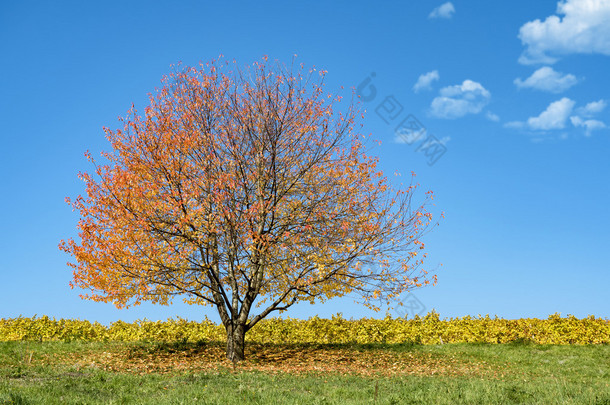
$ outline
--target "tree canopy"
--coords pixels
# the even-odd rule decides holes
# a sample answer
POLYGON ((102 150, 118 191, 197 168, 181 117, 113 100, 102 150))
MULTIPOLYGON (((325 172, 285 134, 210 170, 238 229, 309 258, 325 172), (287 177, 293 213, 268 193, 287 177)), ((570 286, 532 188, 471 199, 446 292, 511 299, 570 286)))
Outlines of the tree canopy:
POLYGON ((95 164, 95 172, 79 174, 86 184, 86 194, 68 202, 80 213, 79 240, 62 241, 59 247, 74 257, 72 286, 91 291, 84 298, 114 303, 118 308, 146 301, 168 305, 178 295, 189 303, 215 306, 227 331, 227 356, 234 361, 243 359, 244 334, 256 323, 274 311, 284 310, 299 301, 319 302, 347 294, 356 294, 372 309, 410 289, 436 281, 420 267, 425 256, 421 237, 432 225, 432 214, 426 210, 433 193, 427 192, 421 204, 411 204, 417 185, 394 187, 377 167, 378 159, 369 154, 367 137, 361 134, 356 119, 361 117, 352 100, 343 111, 336 111, 342 98, 324 93, 324 71, 271 63, 266 58, 245 69, 221 60, 193 67, 179 67, 163 80, 163 86, 152 95, 142 117, 132 105, 119 130, 104 129, 112 150, 102 153, 105 162, 101 165, 88 152, 85 156, 95 164))

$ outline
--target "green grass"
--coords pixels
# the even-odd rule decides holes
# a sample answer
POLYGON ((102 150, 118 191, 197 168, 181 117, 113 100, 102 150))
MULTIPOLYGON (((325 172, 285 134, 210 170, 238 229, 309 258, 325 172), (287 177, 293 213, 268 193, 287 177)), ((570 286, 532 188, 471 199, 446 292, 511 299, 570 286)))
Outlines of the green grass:
MULTIPOLYGON (((84 366, 78 359, 103 359, 110 353, 130 353, 125 359, 136 362, 151 354, 160 356, 158 362, 175 355, 196 361, 203 349, 196 344, 112 343, 0 342, 0 404, 319 404, 603 404, 610 405, 610 346, 563 346, 523 344, 489 345, 485 344, 407 345, 337 345, 325 347, 316 346, 317 354, 336 350, 356 356, 368 355, 392 357, 426 359, 419 374, 369 375, 355 373, 313 372, 294 373, 282 371, 286 360, 274 371, 235 369, 223 365, 206 368, 200 364, 192 369, 173 372, 152 372, 141 375, 122 370, 120 363, 110 363, 120 371, 112 371, 96 365, 84 366), (440 364, 478 365, 463 375, 454 374, 449 370, 435 367, 440 364)), ((298 353, 294 348, 264 346, 267 351, 298 353)))

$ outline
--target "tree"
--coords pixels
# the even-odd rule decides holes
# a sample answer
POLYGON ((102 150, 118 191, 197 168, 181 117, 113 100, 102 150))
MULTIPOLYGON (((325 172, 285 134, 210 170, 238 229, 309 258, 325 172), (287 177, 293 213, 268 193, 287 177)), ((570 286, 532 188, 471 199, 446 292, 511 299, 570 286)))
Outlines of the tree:
POLYGON ((231 63, 216 61, 193 68, 179 68, 163 80, 163 87, 151 96, 143 117, 132 107, 119 130, 104 129, 113 151, 101 153, 107 161, 103 166, 86 153, 95 166, 95 174, 79 173, 86 185, 86 195, 69 202, 82 216, 78 224, 80 243, 72 239, 60 242, 60 248, 75 257, 72 285, 92 291, 81 297, 115 304, 119 308, 147 301, 168 305, 176 295, 189 303, 215 306, 227 331, 227 357, 235 362, 244 359, 244 339, 246 332, 273 311, 282 311, 299 301, 321 301, 356 292, 364 304, 379 310, 378 300, 390 300, 408 290, 437 280, 420 268, 425 255, 421 235, 431 226, 432 215, 425 209, 433 195, 429 191, 423 203, 413 208, 411 202, 417 185, 395 189, 377 168, 378 159, 368 156, 363 137, 355 130, 356 109, 352 101, 344 113, 333 111, 342 98, 325 95, 323 88, 324 71, 287 68, 264 59, 245 70, 235 69, 231 63))

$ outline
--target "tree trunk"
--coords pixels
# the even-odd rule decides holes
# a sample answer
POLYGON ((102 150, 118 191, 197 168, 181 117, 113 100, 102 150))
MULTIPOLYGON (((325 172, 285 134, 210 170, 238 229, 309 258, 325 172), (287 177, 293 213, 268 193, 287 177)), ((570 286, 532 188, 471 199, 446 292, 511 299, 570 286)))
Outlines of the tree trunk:
POLYGON ((245 359, 244 351, 245 347, 245 325, 235 325, 234 327, 230 326, 226 328, 227 334, 227 342, 226 355, 228 359, 234 362, 241 361, 245 359))

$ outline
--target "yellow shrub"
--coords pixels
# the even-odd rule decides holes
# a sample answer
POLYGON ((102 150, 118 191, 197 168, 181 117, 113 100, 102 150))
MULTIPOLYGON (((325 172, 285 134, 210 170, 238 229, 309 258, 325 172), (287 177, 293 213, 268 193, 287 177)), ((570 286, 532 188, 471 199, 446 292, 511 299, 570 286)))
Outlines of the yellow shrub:
MULTIPOLYGON (((545 319, 529 318, 510 320, 486 316, 454 318, 441 320, 437 313, 432 312, 423 317, 417 316, 413 319, 393 318, 346 320, 340 314, 328 319, 313 317, 307 320, 270 318, 262 320, 246 335, 246 341, 262 343, 396 343, 412 342, 426 344, 475 342, 480 343, 503 343, 524 341, 541 344, 610 344, 610 324, 608 320, 591 316, 581 319, 572 316, 562 317, 557 313, 545 319)), ((0 319, 0 341, 36 340, 41 341, 157 341, 162 342, 182 340, 189 341, 221 341, 225 339, 225 329, 207 319, 199 323, 180 318, 163 321, 138 320, 132 323, 117 321, 108 326, 95 322, 44 317, 0 319)))

